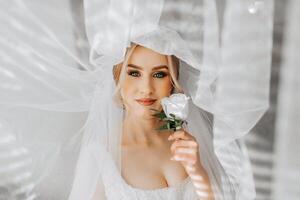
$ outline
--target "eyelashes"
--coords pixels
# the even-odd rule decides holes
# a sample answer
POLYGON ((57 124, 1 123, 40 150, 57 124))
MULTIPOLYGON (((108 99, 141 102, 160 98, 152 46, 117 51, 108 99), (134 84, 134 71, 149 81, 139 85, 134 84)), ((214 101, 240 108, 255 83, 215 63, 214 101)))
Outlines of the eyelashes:
POLYGON ((135 70, 130 70, 126 73, 130 76, 137 77, 141 76, 140 72, 135 70))
POLYGON ((158 78, 163 78, 167 76, 168 74, 165 72, 164 72, 160 71, 162 72, 157 72, 153 74, 153 77, 158 78))
MULTIPOLYGON (((163 78, 169 75, 168 74, 168 73, 161 71, 159 71, 154 73, 153 72, 152 77, 157 78, 163 78)), ((140 77, 141 75, 141 73, 139 71, 135 70, 128 70, 127 73, 129 76, 136 77, 140 77)))

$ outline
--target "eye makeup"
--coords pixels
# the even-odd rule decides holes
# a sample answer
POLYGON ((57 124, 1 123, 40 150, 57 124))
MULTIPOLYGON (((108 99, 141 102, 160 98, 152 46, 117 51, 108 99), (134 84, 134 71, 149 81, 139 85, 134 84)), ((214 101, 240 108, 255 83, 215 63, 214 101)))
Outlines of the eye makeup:
POLYGON ((163 71, 159 71, 154 73, 153 72, 153 77, 158 78, 163 78, 169 75, 168 74, 168 73, 163 71))
POLYGON ((127 73, 129 76, 138 77, 142 76, 141 75, 141 73, 137 70, 128 70, 127 73))
MULTIPOLYGON (((162 70, 158 70, 161 69, 169 69, 164 65, 160 66, 158 66, 153 68, 153 69, 151 70, 155 72, 152 72, 151 76, 155 78, 160 78, 160 79, 165 77, 169 75, 168 71, 162 70)), ((127 74, 130 76, 134 77, 138 77, 142 76, 141 70, 143 70, 143 68, 132 64, 129 64, 128 67, 130 69, 127 69, 127 74)))

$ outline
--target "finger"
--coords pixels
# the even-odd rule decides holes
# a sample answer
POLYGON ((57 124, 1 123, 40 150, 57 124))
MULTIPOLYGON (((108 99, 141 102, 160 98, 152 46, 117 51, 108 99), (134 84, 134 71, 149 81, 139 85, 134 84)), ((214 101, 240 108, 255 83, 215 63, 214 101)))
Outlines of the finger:
POLYGON ((185 166, 186 170, 190 173, 188 174, 193 174, 196 170, 196 169, 195 165, 190 163, 186 163, 185 166))
POLYGON ((188 147, 192 147, 193 148, 198 147, 198 143, 196 141, 192 140, 176 140, 178 141, 174 141, 173 144, 176 144, 176 146, 188 147))
POLYGON ((193 137, 185 131, 179 130, 181 131, 177 131, 170 135, 168 139, 169 140, 173 140, 180 139, 185 140, 192 139, 193 137))
POLYGON ((185 162, 187 164, 189 164, 194 165, 197 161, 197 159, 195 155, 190 155, 186 154, 182 155, 177 154, 175 155, 171 158, 171 160, 185 162))
POLYGON ((179 157, 179 159, 183 158, 183 160, 180 160, 186 162, 185 165, 190 164, 188 163, 194 164, 197 160, 198 155, 196 150, 187 148, 179 148, 177 149, 176 149, 174 153, 173 158, 179 157))
POLYGON ((176 140, 178 141, 174 141, 171 146, 170 148, 172 153, 173 151, 174 153, 175 148, 179 147, 183 147, 192 148, 198 149, 198 143, 196 141, 190 140, 176 140))
POLYGON ((185 148, 179 147, 174 150, 174 154, 188 154, 192 155, 197 154, 197 150, 193 148, 185 148))

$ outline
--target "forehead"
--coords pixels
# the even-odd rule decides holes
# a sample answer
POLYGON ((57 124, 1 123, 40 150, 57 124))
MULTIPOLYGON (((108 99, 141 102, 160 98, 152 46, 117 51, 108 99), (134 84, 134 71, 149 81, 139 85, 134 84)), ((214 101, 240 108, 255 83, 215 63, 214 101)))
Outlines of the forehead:
POLYGON ((152 68, 156 66, 165 65, 167 65, 167 59, 166 55, 161 54, 152 50, 151 49, 140 46, 137 46, 134 51, 130 57, 128 61, 128 64, 133 64, 139 66, 143 68, 152 68))

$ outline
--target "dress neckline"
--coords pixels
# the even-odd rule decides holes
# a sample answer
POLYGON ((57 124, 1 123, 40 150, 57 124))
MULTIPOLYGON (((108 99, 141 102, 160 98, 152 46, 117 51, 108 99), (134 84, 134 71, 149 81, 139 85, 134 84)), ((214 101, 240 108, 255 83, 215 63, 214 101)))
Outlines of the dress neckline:
POLYGON ((188 176, 182 181, 174 185, 160 188, 148 189, 146 189, 135 187, 127 183, 126 181, 122 176, 119 171, 117 171, 120 178, 124 185, 126 185, 126 187, 131 188, 133 190, 138 191, 149 192, 166 191, 170 190, 175 189, 182 186, 186 184, 190 181, 190 177, 188 176))
POLYGON ((111 161, 113 165, 113 168, 118 177, 124 185, 132 190, 138 191, 149 192, 166 191, 175 189, 184 185, 191 181, 190 176, 188 176, 182 181, 174 185, 160 188, 148 189, 146 189, 135 187, 127 183, 127 182, 122 176, 120 172, 117 167, 117 166, 115 162, 112 158, 110 154, 108 153, 111 161))

